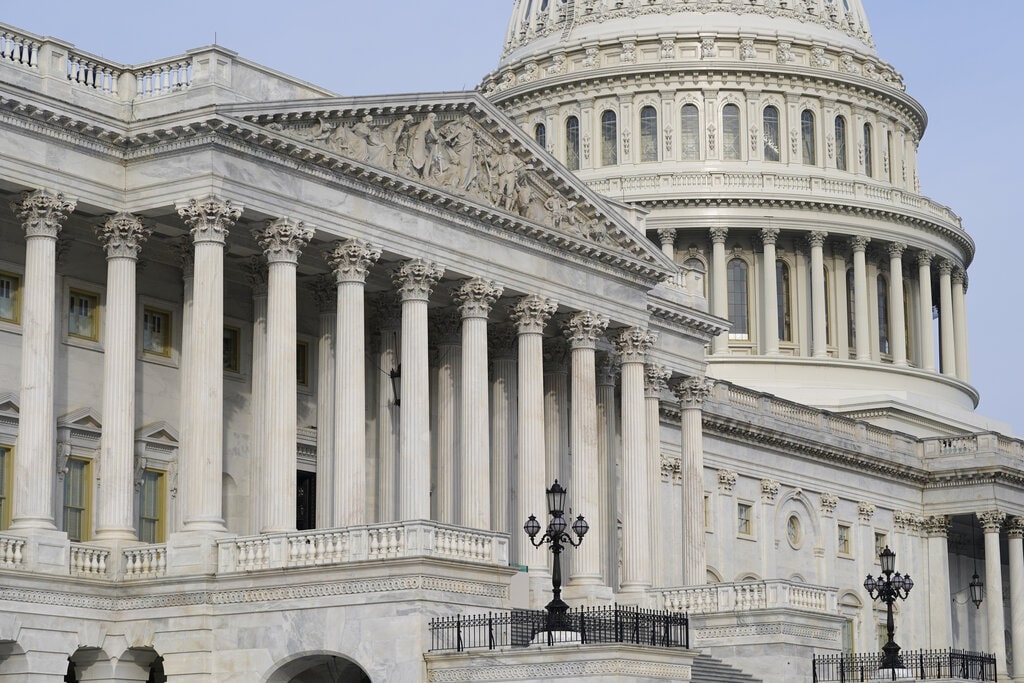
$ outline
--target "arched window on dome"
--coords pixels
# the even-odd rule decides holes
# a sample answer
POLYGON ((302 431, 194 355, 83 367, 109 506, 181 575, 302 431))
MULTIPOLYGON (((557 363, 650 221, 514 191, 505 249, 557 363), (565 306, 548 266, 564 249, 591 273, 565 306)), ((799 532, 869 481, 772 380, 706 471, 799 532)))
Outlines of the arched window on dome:
POLYGON ((700 156, 700 135, 699 131, 700 125, 698 107, 692 104, 687 104, 682 107, 681 116, 681 136, 682 158, 684 161, 693 160, 699 160, 700 156))
POLYGON ((728 264, 727 268, 728 308, 728 317, 731 325, 729 340, 749 341, 749 302, 748 269, 746 262, 739 258, 733 258, 728 264))
POLYGON ((808 110, 804 110, 801 115, 802 160, 805 165, 816 165, 816 140, 815 117, 812 111, 808 110))
POLYGON ((791 302, 792 304, 790 269, 787 263, 781 260, 776 260, 777 309, 779 341, 792 342, 792 315, 791 302))
POLYGON ((871 124, 865 122, 863 130, 864 164, 865 168, 865 172, 868 177, 873 177, 873 170, 874 166, 873 157, 873 134, 871 124))
POLYGON ((853 268, 848 268, 846 274, 846 280, 847 318, 849 347, 852 352, 856 347, 856 311, 855 288, 855 278, 853 268))
POLYGON ((740 110, 736 104, 728 104, 723 107, 722 114, 722 138, 723 158, 726 160, 741 160, 741 139, 740 110))
POLYGON ((656 109, 652 106, 646 106, 641 109, 640 116, 640 138, 641 162, 645 162, 658 161, 658 119, 656 109))
POLYGON ((580 169, 580 138, 579 121, 576 116, 571 116, 566 120, 565 127, 565 143, 566 167, 570 170, 575 171, 580 169))
POLYGON ((546 127, 544 123, 537 123, 534 129, 534 136, 536 141, 541 147, 546 149, 547 142, 546 135, 546 127))
POLYGON ((781 160, 781 144, 779 111, 776 107, 769 105, 763 111, 764 160, 767 161, 777 162, 781 160))
POLYGON ((617 122, 617 117, 615 112, 610 110, 605 110, 601 117, 601 163, 605 166, 615 165, 618 163, 617 152, 618 139, 617 122))
POLYGON ((890 346, 889 321, 889 295, 887 278, 880 273, 876 278, 877 286, 878 332, 879 332, 879 349, 882 354, 887 354, 891 353, 890 346))
POLYGON ((845 116, 837 116, 835 122, 836 169, 846 171, 848 166, 847 161, 847 128, 845 116))

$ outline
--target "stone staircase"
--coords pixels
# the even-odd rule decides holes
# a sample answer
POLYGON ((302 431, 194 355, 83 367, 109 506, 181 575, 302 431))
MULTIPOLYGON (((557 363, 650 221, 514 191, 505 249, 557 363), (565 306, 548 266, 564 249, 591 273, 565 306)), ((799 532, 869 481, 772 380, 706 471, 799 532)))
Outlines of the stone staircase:
POLYGON ((691 672, 691 683, 760 683, 759 680, 707 654, 699 654, 693 662, 691 672))

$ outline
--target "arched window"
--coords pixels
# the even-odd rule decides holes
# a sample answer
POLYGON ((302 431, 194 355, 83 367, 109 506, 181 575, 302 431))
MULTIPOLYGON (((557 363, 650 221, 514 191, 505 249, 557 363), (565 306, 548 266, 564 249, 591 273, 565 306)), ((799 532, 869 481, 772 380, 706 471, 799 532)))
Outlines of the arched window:
POLYGON ((748 267, 745 261, 739 258, 733 258, 727 266, 728 300, 728 316, 731 323, 731 328, 729 336, 730 340, 749 340, 748 291, 748 267))
POLYGON ((912 352, 913 344, 912 336, 914 333, 914 327, 912 323, 911 296, 911 287, 908 279, 904 279, 902 284, 903 288, 904 301, 903 312, 903 323, 905 331, 906 351, 906 356, 908 360, 912 360, 913 356, 912 352))
POLYGON ((566 121, 565 128, 566 135, 565 139, 566 167, 571 171, 579 170, 580 166, 580 137, 579 122, 578 118, 574 116, 570 116, 566 121))
POLYGON ((846 273, 846 287, 848 334, 849 344, 850 349, 856 348, 856 313, 855 290, 855 280, 853 268, 849 268, 846 273))
POLYGON ((534 129, 534 136, 537 143, 542 147, 546 149, 547 140, 546 139, 546 126, 542 123, 537 123, 534 129))
POLYGON ((722 138, 723 158, 727 160, 741 160, 741 139, 740 110, 736 104, 728 104, 723 107, 722 114, 722 138))
POLYGON ((778 162, 781 158, 781 147, 779 110, 773 106, 767 106, 763 112, 764 160, 778 162))
POLYGON ((885 275, 879 274, 876 279, 877 288, 878 327, 879 335, 879 348, 881 353, 886 354, 890 353, 889 332, 889 300, 888 283, 885 275))
POLYGON ((618 163, 617 152, 618 134, 617 129, 617 118, 616 113, 610 110, 605 110, 601 117, 601 162, 603 166, 615 165, 618 163))
POLYGON ((706 289, 706 269, 704 264, 700 259, 694 258, 689 258, 683 262, 683 268, 685 275, 687 290, 692 294, 698 294, 706 298, 707 294, 706 289))
POLYGON ((682 128, 681 135, 682 160, 698 160, 700 156, 699 112, 697 107, 692 104, 682 106, 681 119, 682 128))
POLYGON ((846 119, 842 116, 837 116, 835 120, 835 135, 836 157, 836 168, 843 171, 847 170, 847 130, 846 119))
POLYGON ((778 331, 780 341, 792 342, 792 322, 790 268, 784 261, 776 260, 776 267, 778 331))
POLYGON ((801 115, 802 160, 804 164, 811 165, 816 165, 816 143, 815 118, 813 113, 809 110, 804 110, 801 115))
POLYGON ((658 161, 658 128, 657 113, 654 107, 650 106, 646 106, 641 109, 640 116, 640 136, 641 162, 658 161))
POLYGON ((864 156, 865 172, 868 177, 873 177, 873 143, 872 128, 870 124, 865 123, 863 128, 864 142, 864 156))

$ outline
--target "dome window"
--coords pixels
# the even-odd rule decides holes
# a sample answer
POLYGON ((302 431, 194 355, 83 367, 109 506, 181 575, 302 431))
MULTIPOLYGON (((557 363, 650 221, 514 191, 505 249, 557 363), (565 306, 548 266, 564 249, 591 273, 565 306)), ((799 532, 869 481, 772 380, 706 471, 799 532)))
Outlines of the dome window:
POLYGON ((601 162, 603 166, 611 166, 618 164, 618 142, 617 119, 616 112, 609 110, 605 110, 601 117, 601 162))
POLYGON ((873 132, 870 124, 865 123, 863 130, 864 163, 865 173, 868 177, 873 177, 873 132))
POLYGON ((534 129, 534 136, 537 143, 542 147, 546 149, 547 142, 546 133, 546 126, 542 123, 537 123, 534 129))
POLYGON ((847 162, 847 128, 845 116, 837 116, 835 120, 836 169, 846 171, 848 167, 847 162))
POLYGON ((816 141, 815 118, 813 113, 809 110, 804 110, 801 115, 802 160, 805 165, 816 165, 816 141))
POLYGON ((729 160, 741 160, 741 139, 740 110, 738 106, 734 104, 727 104, 722 109, 723 123, 722 142, 724 159, 729 160))
POLYGON ((728 316, 731 326, 729 340, 749 341, 749 324, 748 267, 745 261, 739 258, 734 258, 728 262, 727 271, 727 282, 728 316))
POLYGON ((781 159, 780 117, 778 109, 773 106, 769 106, 764 109, 763 114, 764 161, 779 162, 781 159))
POLYGON ((690 161, 699 160, 700 156, 699 112, 697 107, 692 104, 687 104, 682 107, 681 116, 681 122, 682 126, 681 135, 682 157, 683 161, 690 161))
POLYGON ((566 167, 572 171, 580 170, 580 135, 579 122, 578 118, 574 116, 570 116, 566 121, 565 126, 565 137, 566 167))
POLYGON ((651 106, 647 106, 641 109, 640 120, 641 162, 645 162, 658 161, 658 126, 657 113, 655 108, 651 106))

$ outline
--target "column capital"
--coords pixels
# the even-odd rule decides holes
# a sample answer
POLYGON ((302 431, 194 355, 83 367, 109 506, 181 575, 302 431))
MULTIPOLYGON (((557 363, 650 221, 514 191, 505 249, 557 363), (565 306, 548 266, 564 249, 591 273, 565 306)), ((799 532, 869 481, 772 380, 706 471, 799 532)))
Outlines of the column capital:
POLYGON ((644 328, 633 327, 624 329, 614 341, 616 347, 621 356, 622 363, 641 363, 645 361, 647 352, 653 347, 657 340, 657 335, 644 328))
POLYGON ((21 202, 12 202, 10 206, 12 211, 21 223, 27 238, 38 237, 45 237, 56 238, 67 218, 74 210, 78 200, 44 189, 22 193, 21 202))
POLYGON ((907 247, 906 243, 896 242, 891 242, 886 246, 891 259, 897 259, 902 258, 902 256, 907 247))
POLYGON ((509 317, 516 324, 518 334, 525 334, 532 333, 541 334, 547 322, 557 309, 557 302, 546 297, 538 295, 529 295, 517 301, 509 310, 509 317))
POLYGON ((1008 537, 1012 538, 1024 538, 1024 517, 1015 516, 1008 519, 1007 524, 1008 537))
POLYGON ((103 244, 107 259, 124 258, 135 260, 142 249, 142 245, 153 232, 144 226, 141 219, 129 213, 121 212, 107 217, 103 223, 94 228, 99 241, 103 244))
POLYGON ((452 297, 455 301, 463 318, 482 318, 486 319, 494 303, 503 294, 503 287, 490 280, 482 278, 471 278, 460 282, 452 292, 452 297))
POLYGON ((832 517, 834 514, 839 501, 839 496, 831 492, 822 492, 819 500, 820 509, 824 516, 828 517, 832 517))
POLYGON ((261 256, 253 254, 250 258, 249 262, 243 266, 247 282, 253 291, 253 296, 264 296, 267 294, 268 282, 268 272, 266 260, 261 256))
POLYGON ((381 249, 363 240, 354 238, 336 242, 324 253, 324 258, 331 267, 335 275, 336 284, 347 282, 365 283, 369 270, 380 257, 382 253, 381 249))
POLYGON ((950 520, 948 516, 943 515, 925 517, 923 521, 923 528, 927 536, 932 537, 947 537, 950 529, 950 520))
POLYGON ((819 248, 823 247, 828 235, 828 233, 824 231, 812 231, 807 236, 807 240, 811 247, 819 248))
POLYGON ((966 270, 958 266, 953 269, 951 276, 953 284, 961 285, 966 291, 968 283, 968 276, 966 270))
POLYGON ((1006 513, 998 510, 991 510, 977 513, 978 519, 985 533, 997 533, 1001 530, 1003 523, 1007 516, 1006 513))
POLYGON ((321 274, 312 280, 306 283, 306 288, 311 294, 313 298, 318 312, 322 314, 325 313, 337 313, 337 289, 335 279, 331 274, 321 274))
POLYGON ((868 245, 871 241, 870 237, 860 236, 855 236, 850 238, 849 242, 850 246, 854 253, 859 252, 865 252, 868 245))
POLYGON ((573 313, 563 325, 563 332, 572 349, 595 349, 597 341, 604 333, 610 321, 608 317, 588 311, 573 313))
POLYGON ((943 259, 938 263, 938 268, 940 275, 947 276, 951 275, 956 265, 952 260, 948 259, 943 259))
POLYGON ((253 236, 264 251, 268 263, 286 263, 297 264, 303 248, 309 243, 314 233, 314 229, 305 225, 302 221, 295 221, 286 217, 269 220, 263 229, 254 231, 253 236))
POLYGON ((781 488, 781 483, 777 480, 765 478, 760 481, 762 501, 766 503, 775 503, 781 488))
POLYGON ((659 228, 657 231, 658 236, 663 246, 668 245, 674 245, 677 232, 677 228, 659 228))
POLYGON ((682 408, 702 408, 703 404, 709 397, 714 385, 713 381, 704 377, 696 376, 690 376, 678 383, 672 388, 675 395, 680 402, 682 408))
POLYGON ((866 524, 870 523, 876 511, 876 506, 872 503, 865 501, 858 501, 858 518, 861 523, 866 524))
POLYGON ((712 244, 719 243, 725 244, 728 234, 728 228, 722 227, 714 227, 709 230, 712 244))
POLYGON ((378 325, 382 329, 396 329, 400 327, 401 323, 401 307, 399 303, 389 296, 385 297, 377 297, 371 300, 371 308, 378 325))
POLYGON ((194 242, 215 242, 223 244, 231 228, 240 217, 243 209, 241 205, 234 204, 215 195, 210 195, 203 198, 190 200, 176 206, 177 213, 189 228, 194 242))
POLYGON ((654 364, 645 364, 644 383, 645 397, 651 399, 660 399, 663 392, 667 390, 669 381, 672 375, 672 371, 662 365, 654 364))
POLYGON ((718 483, 718 487, 721 492, 731 494, 738 480, 738 474, 734 471, 723 469, 717 471, 718 483))
POLYGON ((392 273, 393 282, 398 289, 400 298, 403 302, 416 300, 427 301, 431 294, 434 286, 444 274, 444 268, 432 262, 421 259, 413 259, 402 262, 392 273))
POLYGON ((762 228, 759 233, 760 238, 763 244, 768 245, 775 245, 781 232, 779 228, 762 228))
POLYGON ((930 267, 932 261, 935 257, 935 253, 927 250, 923 250, 918 252, 916 261, 920 267, 930 267))
POLYGON ((516 360, 516 348, 517 334, 515 329, 510 323, 488 326, 488 356, 493 360, 516 360))

